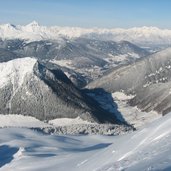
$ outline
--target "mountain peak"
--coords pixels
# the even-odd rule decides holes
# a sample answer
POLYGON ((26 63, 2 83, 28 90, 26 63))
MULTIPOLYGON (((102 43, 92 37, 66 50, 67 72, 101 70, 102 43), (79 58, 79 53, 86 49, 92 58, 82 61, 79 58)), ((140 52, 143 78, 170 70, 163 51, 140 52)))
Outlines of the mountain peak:
POLYGON ((16 26, 12 24, 8 23, 1 26, 5 29, 9 29, 7 30, 12 29, 16 29, 16 26))
POLYGON ((38 27, 40 26, 38 22, 34 21, 33 21, 27 25, 25 26, 38 27))

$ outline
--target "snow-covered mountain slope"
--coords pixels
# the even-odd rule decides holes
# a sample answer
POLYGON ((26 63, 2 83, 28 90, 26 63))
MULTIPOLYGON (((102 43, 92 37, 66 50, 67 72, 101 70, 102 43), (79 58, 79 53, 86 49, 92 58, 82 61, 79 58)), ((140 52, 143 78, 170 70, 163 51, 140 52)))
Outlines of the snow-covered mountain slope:
POLYGON ((107 61, 112 60, 118 63, 124 61, 126 57, 128 61, 132 59, 132 60, 149 55, 148 51, 133 44, 129 42, 125 41, 118 42, 97 40, 85 38, 67 39, 62 38, 59 40, 51 40, 33 41, 28 43, 23 40, 14 39, 6 40, 0 40, 0 48, 4 49, 17 54, 23 57, 29 56, 33 56, 42 60, 44 59, 48 60, 52 59, 59 60, 74 60, 76 64, 75 65, 83 66, 88 65, 92 65, 101 66, 107 64, 107 61), (79 64, 78 64, 76 60, 85 61, 79 64))
POLYGON ((95 155, 80 167, 80 170, 90 170, 107 171, 109 170, 114 171, 119 170, 119 171, 123 170, 128 171, 148 171, 146 170, 154 171, 158 170, 162 171, 171 169, 170 154, 171 148, 171 144, 170 140, 171 136, 170 122, 171 114, 167 114, 169 115, 154 122, 140 130, 134 133, 123 136, 113 138, 113 144, 107 148, 95 155), (98 159, 99 155, 104 157, 98 159))
POLYGON ((16 59, 8 62, 0 63, 0 114, 15 114, 30 115, 35 117, 41 120, 48 120, 56 118, 74 118, 78 117, 78 116, 84 120, 87 120, 91 122, 96 122, 103 123, 107 122, 112 123, 117 123, 116 117, 112 114, 103 110, 97 102, 89 97, 78 89, 72 83, 62 71, 58 68, 54 69, 49 68, 42 63, 37 61, 36 59, 27 57, 27 58, 16 59))
POLYGON ((51 39, 57 39, 61 37, 75 38, 82 37, 89 37, 97 39, 110 40, 118 41, 125 40, 135 43, 141 44, 145 46, 152 45, 167 45, 171 43, 171 30, 164 29, 160 29, 155 27, 145 27, 125 29, 116 28, 114 29, 106 29, 92 28, 88 29, 75 27, 62 27, 54 26, 48 27, 44 26, 40 26, 37 22, 33 21, 33 22, 25 26, 6 24, 0 25, 0 38, 7 39, 26 39, 30 41, 36 40, 51 39))
POLYGON ((117 109, 122 115, 122 116, 129 124, 134 126, 135 128, 139 129, 143 126, 148 123, 150 123, 155 120, 163 116, 159 115, 156 111, 150 111, 148 112, 142 111, 136 106, 132 106, 129 104, 130 98, 131 100, 134 96, 124 94, 123 92, 114 92, 116 93, 112 93, 112 97, 113 101, 117 104, 117 109))
POLYGON ((127 135, 117 136, 61 136, 42 134, 42 133, 27 129, 15 128, 6 128, 0 129, 1 138, 0 139, 0 167, 1 171, 11 170, 16 171, 24 170, 27 171, 38 171, 42 170, 61 171, 67 170, 76 171, 116 171, 156 171, 171 170, 171 140, 170 142, 171 134, 171 130, 170 126, 171 118, 171 113, 150 124, 140 130, 127 135))
POLYGON ((103 88, 109 92, 114 92, 119 91, 124 92, 127 94, 133 94, 134 98, 130 100, 130 104, 137 106, 143 110, 148 111, 154 110, 160 113, 165 114, 171 111, 171 107, 170 102, 171 96, 170 92, 171 86, 171 48, 162 51, 154 54, 148 57, 138 61, 132 64, 121 67, 112 71, 108 74, 97 80, 93 82, 88 85, 89 88, 103 88))
POLYGON ((57 40, 49 40, 33 41, 28 43, 23 40, 14 39, 10 40, 0 40, 0 62, 6 61, 20 57, 34 56, 34 57, 40 59, 38 60, 50 61, 59 65, 61 65, 61 69, 68 75, 77 86, 81 87, 85 86, 87 82, 89 82, 94 79, 97 78, 101 75, 108 69, 116 66, 133 62, 138 59, 146 56, 150 54, 148 51, 133 44, 129 42, 125 41, 118 42, 110 41, 104 41, 85 38, 67 39, 63 39, 57 40), (1 54, 1 48, 5 52, 1 54))

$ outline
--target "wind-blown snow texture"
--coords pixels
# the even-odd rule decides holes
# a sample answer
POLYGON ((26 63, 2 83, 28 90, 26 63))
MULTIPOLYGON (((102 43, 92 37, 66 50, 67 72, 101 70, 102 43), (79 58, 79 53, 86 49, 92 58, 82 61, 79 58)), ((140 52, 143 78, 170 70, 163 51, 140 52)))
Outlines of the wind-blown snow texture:
POLYGON ((169 114, 146 126, 140 130, 130 134, 119 136, 110 137, 104 136, 64 136, 48 135, 33 131, 33 130, 14 128, 13 129, 7 128, 0 129, 0 170, 3 171, 9 170, 18 171, 22 170, 29 171, 42 171, 40 170, 63 171, 67 170, 74 171, 114 171, 156 171, 171 170, 171 130, 170 126, 171 118, 171 114, 169 114))

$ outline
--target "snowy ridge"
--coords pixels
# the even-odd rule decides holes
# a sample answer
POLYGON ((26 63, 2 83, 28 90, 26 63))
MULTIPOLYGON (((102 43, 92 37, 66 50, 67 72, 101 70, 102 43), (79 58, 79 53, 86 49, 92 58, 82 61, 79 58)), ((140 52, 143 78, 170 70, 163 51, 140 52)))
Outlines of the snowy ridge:
POLYGON ((35 118, 30 116, 26 116, 14 114, 2 115, 1 113, 0 118, 0 128, 9 127, 14 127, 31 128, 40 128, 51 127, 66 126, 80 124, 92 124, 91 122, 85 121, 78 117, 76 118, 60 118, 48 121, 48 122, 41 121, 35 118))
POLYGON ((1 113, 0 118, 0 129, 5 128, 30 128, 34 130, 40 131, 46 134, 67 135, 88 135, 86 134, 93 135, 119 135, 127 133, 133 131, 131 127, 129 128, 123 125, 109 124, 105 124, 91 123, 87 121, 83 120, 79 117, 75 118, 60 118, 47 121, 41 121, 35 118, 35 117, 19 115, 15 114, 10 114, 2 115, 1 113))
POLYGON ((60 118, 52 120, 51 119, 48 123, 53 125, 56 126, 65 126, 69 125, 84 124, 93 124, 87 121, 82 120, 82 119, 78 117, 76 118, 72 119, 74 118, 60 118))
POLYGON ((31 41, 35 40, 50 39, 58 39, 61 37, 73 38, 77 38, 83 36, 99 39, 102 39, 118 41, 125 40, 130 41, 134 43, 141 43, 145 45, 154 43, 157 44, 171 44, 171 30, 165 29, 160 29, 156 27, 140 27, 138 28, 136 27, 128 29, 117 28, 111 29, 91 28, 67 27, 49 26, 51 27, 41 26, 36 22, 34 21, 26 26, 6 24, 0 25, 0 37, 3 39, 26 39, 31 41))
POLYGON ((30 116, 16 115, 10 115, 12 114, 6 115, 2 115, 1 113, 0 118, 0 128, 9 127, 28 128, 40 127, 41 128, 50 126, 50 125, 39 120, 35 118, 30 116))
POLYGON ((14 87, 13 86, 14 91, 21 86, 27 73, 32 73, 32 69, 35 63, 36 63, 36 59, 28 57, 24 58, 20 58, 12 60, 8 62, 0 63, 0 68, 1 78, 0 87, 4 87, 4 85, 10 82, 12 83, 14 87))

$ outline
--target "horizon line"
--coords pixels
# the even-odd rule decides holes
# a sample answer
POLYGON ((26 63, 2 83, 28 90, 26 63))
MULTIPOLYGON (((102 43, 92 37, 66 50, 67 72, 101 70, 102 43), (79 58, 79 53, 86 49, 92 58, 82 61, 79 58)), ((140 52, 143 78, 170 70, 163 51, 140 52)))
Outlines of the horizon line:
POLYGON ((121 29, 125 30, 137 28, 137 29, 142 28, 151 28, 163 30, 171 30, 171 28, 167 28, 155 26, 150 25, 152 26, 142 25, 143 26, 138 26, 122 27, 117 27, 119 26, 113 27, 107 27, 91 26, 93 27, 89 26, 91 27, 87 26, 89 27, 82 26, 84 27, 80 26, 75 26, 59 25, 55 24, 51 25, 47 24, 49 25, 42 24, 42 23, 35 20, 34 20, 30 22, 29 22, 26 24, 17 24, 8 22, 4 23, 5 22, 0 22, 0 25, 6 25, 8 24, 12 26, 27 26, 33 24, 33 23, 36 24, 41 27, 41 26, 44 27, 60 27, 65 28, 63 27, 73 28, 88 29, 104 29, 108 30, 117 29, 121 29))

